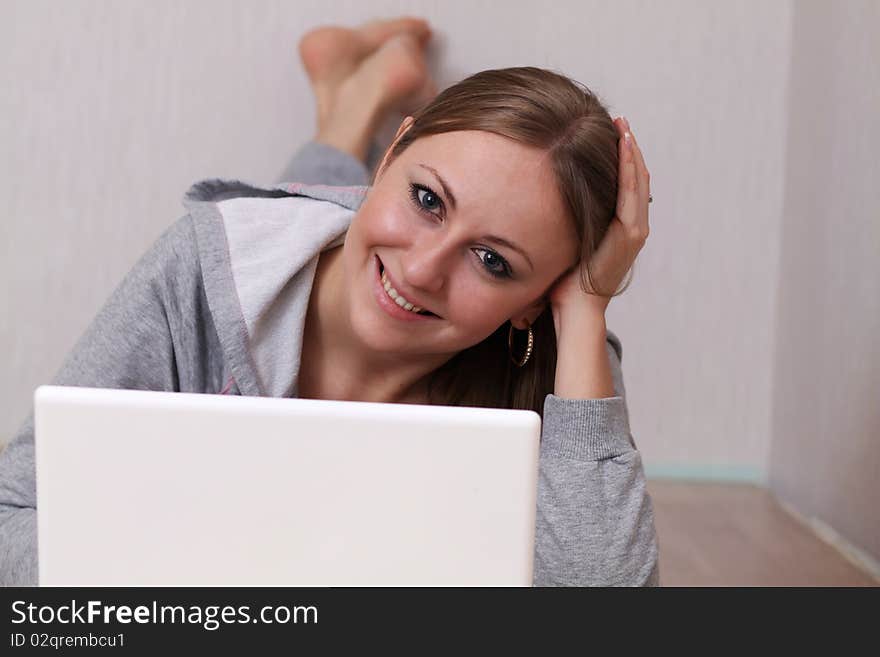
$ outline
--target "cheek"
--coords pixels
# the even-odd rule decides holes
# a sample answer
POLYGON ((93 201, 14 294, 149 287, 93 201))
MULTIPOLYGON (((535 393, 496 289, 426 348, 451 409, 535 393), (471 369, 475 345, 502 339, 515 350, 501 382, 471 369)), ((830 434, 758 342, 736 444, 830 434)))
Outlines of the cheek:
POLYGON ((359 212, 352 223, 352 229, 368 247, 379 245, 384 246, 394 245, 412 231, 412 223, 406 206, 400 203, 384 202, 379 198, 377 201, 359 212))
POLYGON ((454 301, 450 306, 452 313, 450 318, 462 331, 482 339, 490 335, 515 312, 508 296, 498 289, 494 289, 489 285, 476 280, 471 272, 463 271, 461 277, 453 287, 455 291, 454 301))

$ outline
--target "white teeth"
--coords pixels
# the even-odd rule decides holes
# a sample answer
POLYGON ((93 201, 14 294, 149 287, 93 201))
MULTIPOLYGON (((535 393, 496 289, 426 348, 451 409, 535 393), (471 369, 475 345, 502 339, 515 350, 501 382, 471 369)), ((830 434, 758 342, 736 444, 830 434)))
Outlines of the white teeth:
POLYGON ((383 272, 381 278, 384 288, 388 294, 398 305, 406 310, 417 313, 421 311, 422 307, 416 306, 408 301, 393 288, 388 280, 384 271, 383 272))

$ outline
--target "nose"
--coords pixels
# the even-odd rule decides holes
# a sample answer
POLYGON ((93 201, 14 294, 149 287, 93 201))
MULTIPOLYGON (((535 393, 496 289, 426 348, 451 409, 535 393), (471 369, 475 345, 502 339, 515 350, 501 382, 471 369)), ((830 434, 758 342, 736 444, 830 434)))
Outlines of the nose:
POLYGON ((452 248, 434 235, 427 235, 412 244, 402 260, 402 268, 406 283, 412 286, 434 293, 440 291, 444 285, 449 273, 450 258, 452 254, 452 248))

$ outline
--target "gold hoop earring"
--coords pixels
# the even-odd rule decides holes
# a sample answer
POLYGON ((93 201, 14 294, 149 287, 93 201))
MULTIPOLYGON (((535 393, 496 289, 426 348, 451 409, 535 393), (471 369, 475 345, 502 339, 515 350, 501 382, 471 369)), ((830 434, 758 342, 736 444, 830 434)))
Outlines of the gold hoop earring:
POLYGON ((534 341, 533 332, 531 326, 528 327, 528 341, 525 353, 521 360, 517 360, 513 355, 513 337, 514 327, 511 322, 508 339, 509 353, 512 362, 519 367, 523 367, 529 359, 533 350, 534 341))

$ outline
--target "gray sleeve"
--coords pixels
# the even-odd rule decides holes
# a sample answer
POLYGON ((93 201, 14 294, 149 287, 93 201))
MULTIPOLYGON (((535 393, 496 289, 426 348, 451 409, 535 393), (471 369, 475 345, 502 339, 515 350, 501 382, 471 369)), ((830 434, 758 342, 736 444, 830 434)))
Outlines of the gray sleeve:
POLYGON ((298 182, 306 184, 320 184, 338 186, 365 186, 370 184, 369 170, 365 164, 353 156, 329 145, 311 140, 301 147, 293 156, 281 174, 279 182, 298 182))
POLYGON ((652 503, 647 490, 641 456, 630 433, 621 368, 622 348, 616 336, 609 331, 607 345, 616 397, 588 400, 565 399, 551 394, 545 400, 540 456, 536 532, 534 586, 659 586, 659 558, 652 503))
MULTIPOLYGON (((178 308, 182 304, 199 303, 198 296, 190 291, 188 299, 176 292, 198 273, 193 271, 194 243, 190 217, 185 217, 169 228, 137 263, 115 290, 68 355, 51 383, 57 385, 88 387, 174 391, 183 388, 198 388, 207 385, 204 377, 185 364, 193 350, 194 342, 191 337, 184 343, 177 339, 181 331, 192 333, 183 323, 187 314, 197 312, 192 308, 178 308)), ((34 419, 32 411, 7 447, 0 454, 0 585, 36 585, 38 581, 37 560, 35 465, 34 458, 34 419)))

